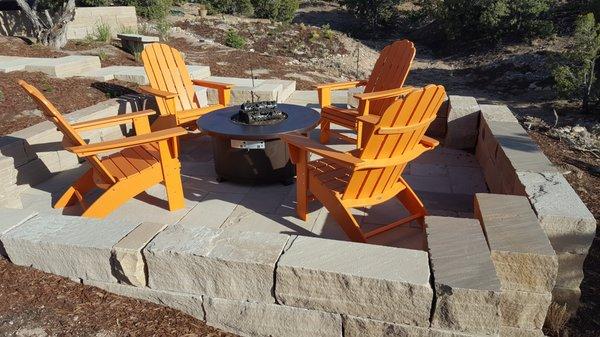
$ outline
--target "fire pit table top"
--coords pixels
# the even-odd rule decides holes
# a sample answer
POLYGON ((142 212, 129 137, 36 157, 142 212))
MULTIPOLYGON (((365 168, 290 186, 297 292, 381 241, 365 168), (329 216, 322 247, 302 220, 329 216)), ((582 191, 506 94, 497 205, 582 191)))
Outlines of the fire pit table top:
POLYGON ((249 125, 240 123, 232 120, 232 117, 238 113, 240 106, 238 105, 229 107, 214 111, 203 116, 197 120, 198 129, 212 136, 232 138, 242 140, 265 140, 276 139, 285 134, 298 132, 299 133, 305 133, 315 128, 319 124, 320 114, 312 108, 298 105, 286 104, 278 104, 277 108, 286 114, 288 117, 276 123, 267 125, 249 125))

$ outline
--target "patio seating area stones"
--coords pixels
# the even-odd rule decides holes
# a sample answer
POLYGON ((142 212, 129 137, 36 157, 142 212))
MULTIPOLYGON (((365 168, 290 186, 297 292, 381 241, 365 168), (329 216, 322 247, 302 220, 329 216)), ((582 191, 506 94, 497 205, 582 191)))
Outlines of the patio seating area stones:
POLYGON ((71 55, 58 58, 34 58, 12 57, 4 57, 0 58, 0 72, 26 71, 35 72, 42 72, 52 77, 63 78, 75 76, 84 73, 97 70, 101 68, 100 60, 98 56, 71 55))
POLYGON ((280 258, 276 272, 275 296, 281 304, 343 314, 356 315, 391 322, 422 326, 428 326, 433 295, 429 280, 430 276, 426 253, 422 251, 338 241, 302 236, 297 236, 280 258))
POLYGON ((475 198, 475 214, 480 221, 485 233, 495 268, 501 284, 502 291, 500 304, 501 322, 502 326, 541 332, 552 297, 551 292, 554 287, 558 270, 558 263, 555 253, 526 197, 507 195, 485 194, 477 194, 475 198))
POLYGON ((12 229, 18 226, 37 215, 37 212, 25 209, 1 208, 0 209, 0 256, 7 256, 6 252, 3 245, 1 237, 6 233, 12 229))
MULTIPOLYGON (((444 141, 444 146, 456 149, 474 149, 477 139, 480 108, 478 103, 474 97, 450 95, 448 101, 446 120, 446 127, 444 141)), ((443 115, 437 117, 442 119, 443 115)))
POLYGON ((455 330, 466 333, 485 335, 497 335, 500 327, 500 312, 499 308, 501 296, 500 286, 486 241, 478 220, 431 216, 425 218, 428 244, 436 300, 430 327, 449 330, 455 330))
MULTIPOLYGON (((144 69, 142 66, 111 66, 86 72, 80 74, 81 77, 91 78, 100 81, 118 80, 135 83, 141 85, 148 85, 148 79, 144 69)), ((210 67, 201 65, 188 65, 189 74, 192 79, 207 79, 211 74, 210 67)))
POLYGON ((143 50, 146 44, 152 43, 160 41, 159 37, 155 36, 149 36, 138 34, 117 34, 117 38, 121 40, 122 48, 132 54, 141 53, 143 50))
POLYGON ((480 105, 481 113, 476 150, 476 157, 481 167, 490 192, 495 193, 526 196, 534 211, 557 256, 559 263, 557 279, 553 292, 554 300, 560 303, 568 303, 571 311, 577 310, 579 286, 583 278, 582 265, 595 235, 597 223, 593 216, 570 185, 529 137, 507 106, 480 105), (567 294, 574 297, 568 299, 567 294))
MULTIPOLYGON (((254 79, 254 81, 250 78, 238 78, 214 76, 210 76, 205 80, 210 81, 232 84, 234 85, 231 91, 231 104, 241 104, 248 101, 256 101, 271 100, 281 102, 285 102, 294 93, 296 86, 296 82, 288 80, 268 79, 254 79)), ((209 104, 215 104, 218 100, 217 91, 214 89, 209 89, 207 93, 209 104)))

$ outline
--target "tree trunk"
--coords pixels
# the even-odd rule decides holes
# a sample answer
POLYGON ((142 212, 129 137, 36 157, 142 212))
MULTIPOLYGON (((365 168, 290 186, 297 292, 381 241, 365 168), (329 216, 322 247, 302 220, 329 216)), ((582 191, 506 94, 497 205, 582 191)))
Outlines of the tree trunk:
POLYGON ((34 34, 33 38, 39 43, 56 49, 60 49, 67 43, 66 32, 67 24, 74 19, 75 11, 75 0, 68 0, 63 2, 61 7, 53 17, 48 10, 40 12, 37 9, 38 0, 35 0, 31 7, 27 0, 15 0, 31 23, 34 34))

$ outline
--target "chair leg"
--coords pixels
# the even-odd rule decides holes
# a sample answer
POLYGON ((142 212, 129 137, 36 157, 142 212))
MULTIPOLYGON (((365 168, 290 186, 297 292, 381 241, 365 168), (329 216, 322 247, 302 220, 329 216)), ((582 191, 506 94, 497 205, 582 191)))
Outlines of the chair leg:
POLYGON ((297 204, 296 209, 298 217, 305 222, 307 219, 308 197, 308 179, 307 158, 308 154, 304 151, 301 151, 298 157, 298 161, 296 163, 296 194, 297 204))
POLYGON ((323 119, 322 120, 320 126, 320 142, 323 144, 328 144, 330 139, 330 121, 323 119))
POLYGON ((170 211, 174 211, 183 208, 185 205, 184 196, 181 178, 179 171, 179 169, 173 169, 169 172, 165 172, 164 177, 164 183, 166 190, 168 202, 168 207, 170 211))
POLYGON ((424 217, 426 214, 426 210, 421 200, 403 178, 400 178, 400 181, 407 187, 395 196, 404 206, 411 214, 415 215, 419 215, 421 216, 415 220, 420 224, 420 226, 424 228, 424 217))
POLYGON ((311 184, 310 188, 315 196, 325 207, 350 239, 355 242, 366 242, 366 237, 362 232, 359 225, 354 217, 349 210, 342 205, 341 200, 336 197, 333 193, 318 183, 314 184, 311 184))
POLYGON ((91 190, 96 187, 96 186, 93 180, 93 169, 89 169, 86 173, 81 176, 77 181, 66 190, 63 194, 55 203, 53 207, 56 208, 63 208, 72 205, 76 202, 83 203, 83 197, 91 190))

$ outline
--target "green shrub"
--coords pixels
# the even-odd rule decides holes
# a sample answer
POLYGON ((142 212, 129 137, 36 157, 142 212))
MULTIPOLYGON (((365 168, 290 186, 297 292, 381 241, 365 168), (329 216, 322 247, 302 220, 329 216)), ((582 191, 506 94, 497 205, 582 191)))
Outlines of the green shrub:
MULTIPOLYGON (((340 4, 345 6, 355 17, 366 22, 367 28, 373 31, 383 27, 388 26, 394 21, 398 13, 397 6, 400 4, 401 0, 339 0, 340 4)), ((430 0, 433 1, 443 1, 441 0, 430 0)))
POLYGON ((163 19, 160 19, 156 24, 156 29, 158 33, 159 37, 161 41, 168 41, 170 37, 170 33, 172 26, 167 20, 163 19))
POLYGON ((250 0, 201 0, 199 2, 207 6, 207 9, 210 14, 222 13, 227 14, 240 15, 249 16, 253 14, 253 6, 250 0))
POLYGON ((270 19, 275 21, 288 22, 292 20, 296 11, 298 10, 299 6, 299 0, 251 0, 254 7, 254 13, 256 17, 270 19))
POLYGON ((76 0, 76 5, 80 7, 93 7, 110 6, 112 1, 108 0, 76 0))
POLYGON ((417 3, 421 6, 421 16, 432 23, 432 27, 437 27, 440 35, 440 41, 445 41, 450 43, 463 42, 473 42, 483 44, 493 43, 506 38, 518 40, 528 39, 539 36, 550 35, 554 27, 547 17, 551 7, 555 0, 481 0, 477 1, 469 0, 421 0, 417 3))
POLYGON ((225 45, 233 48, 240 49, 244 47, 246 43, 246 41, 244 37, 238 34, 238 32, 232 29, 230 29, 227 33, 225 41, 225 45))
POLYGON ((135 6, 137 14, 148 19, 153 20, 160 20, 165 18, 169 12, 171 7, 173 4, 173 0, 117 0, 113 2, 117 5, 131 6, 135 6))
POLYGON ((582 102, 584 111, 590 112, 592 103, 598 104, 600 87, 597 81, 597 77, 599 70, 597 65, 600 49, 600 25, 596 22, 593 12, 578 18, 576 22, 575 32, 573 38, 573 46, 565 54, 561 64, 556 67, 553 72, 557 94, 562 98, 578 100, 582 102))
POLYGON ((111 29, 110 25, 102 22, 101 23, 97 24, 95 28, 95 32, 94 37, 96 41, 105 42, 110 42, 112 36, 111 29))

